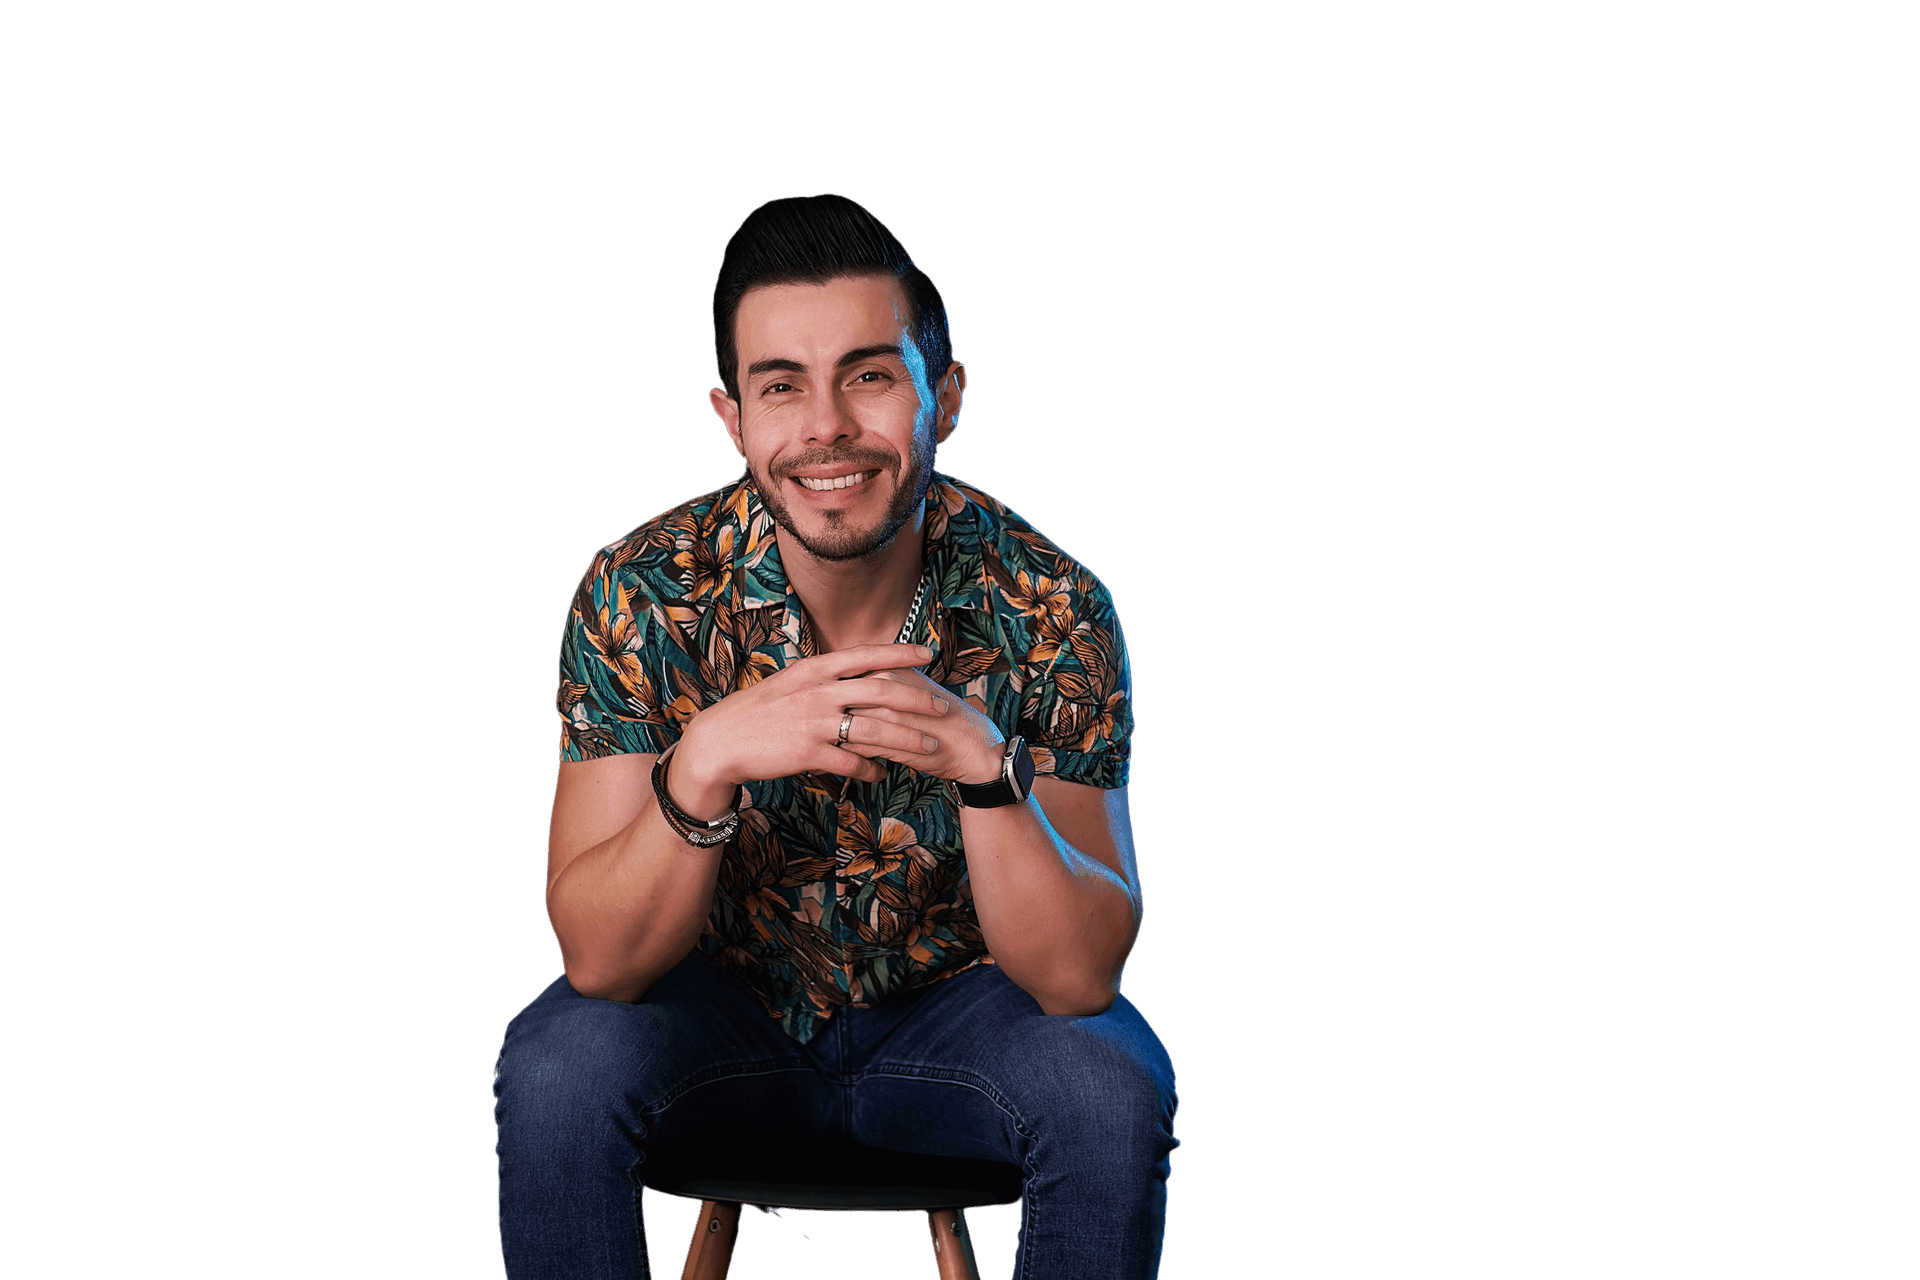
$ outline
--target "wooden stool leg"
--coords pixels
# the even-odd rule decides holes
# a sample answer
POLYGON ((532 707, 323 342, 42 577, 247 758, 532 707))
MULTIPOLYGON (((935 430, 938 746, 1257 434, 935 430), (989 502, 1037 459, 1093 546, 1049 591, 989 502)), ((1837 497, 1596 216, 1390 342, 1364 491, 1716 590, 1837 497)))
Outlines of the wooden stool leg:
POLYGON ((703 1201, 681 1280, 725 1280, 738 1230, 741 1204, 727 1202, 703 1201))
POLYGON ((939 1268, 939 1280, 980 1280, 962 1209, 929 1210, 929 1223, 939 1268))

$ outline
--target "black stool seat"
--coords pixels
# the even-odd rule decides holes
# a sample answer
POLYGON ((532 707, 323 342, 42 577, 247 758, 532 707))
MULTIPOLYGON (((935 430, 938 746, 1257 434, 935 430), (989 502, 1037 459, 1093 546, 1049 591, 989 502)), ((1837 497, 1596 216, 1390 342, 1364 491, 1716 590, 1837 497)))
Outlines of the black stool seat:
POLYGON ((806 1135, 804 1131, 740 1126, 701 1129, 650 1152, 641 1168, 642 1184, 659 1192, 709 1201, 818 1210, 886 1209, 907 1210, 956 1209, 1017 1202, 1021 1197, 1022 1177, 1019 1167, 997 1161, 912 1154, 872 1147, 845 1139, 806 1135))

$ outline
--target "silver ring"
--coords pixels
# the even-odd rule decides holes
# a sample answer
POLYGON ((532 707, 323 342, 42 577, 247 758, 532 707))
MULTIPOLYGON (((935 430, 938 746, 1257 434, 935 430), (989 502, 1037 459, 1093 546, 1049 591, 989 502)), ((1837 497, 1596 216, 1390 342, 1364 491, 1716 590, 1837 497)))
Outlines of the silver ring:
POLYGON ((853 719, 852 709, 846 709, 839 727, 836 744, 843 746, 848 740, 853 719))

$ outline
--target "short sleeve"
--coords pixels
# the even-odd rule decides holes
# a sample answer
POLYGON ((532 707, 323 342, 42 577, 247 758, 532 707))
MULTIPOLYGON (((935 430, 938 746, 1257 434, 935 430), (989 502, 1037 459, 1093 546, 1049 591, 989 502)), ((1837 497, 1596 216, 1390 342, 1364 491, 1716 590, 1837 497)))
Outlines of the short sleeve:
POLYGON ((574 597, 565 626, 560 659, 557 704, 563 723, 562 760, 577 761, 627 753, 660 753, 679 738, 680 728, 663 714, 658 680, 661 636, 645 587, 604 552, 596 556, 574 597))
POLYGON ((1021 701, 1020 730, 1033 752, 1037 774, 1110 790, 1127 784, 1133 721, 1129 664, 1122 630, 1106 588, 1083 569, 1074 575, 1075 590, 1068 595, 1065 613, 1052 612, 1035 627, 1037 639, 1025 665, 1032 671, 1021 701))

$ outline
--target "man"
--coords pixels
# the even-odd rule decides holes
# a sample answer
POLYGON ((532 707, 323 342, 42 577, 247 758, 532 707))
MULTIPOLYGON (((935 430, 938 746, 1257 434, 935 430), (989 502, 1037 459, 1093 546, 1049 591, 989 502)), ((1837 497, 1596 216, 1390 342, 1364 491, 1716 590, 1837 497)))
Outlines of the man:
POLYGON ((1020 1276, 1148 1277, 1157 1271, 1175 1098, 1167 1054, 1117 986, 1141 916, 1125 792, 1132 720, 1123 636, 1104 587, 1066 554, 989 496, 933 472, 935 449, 955 428, 967 375, 951 356, 940 295, 883 225, 844 197, 773 201, 753 213, 729 242, 714 299, 721 388, 709 397, 747 467, 742 480, 651 520, 595 558, 574 600, 563 646, 559 704, 566 728, 550 838, 547 902, 566 972, 510 1025, 497 1076, 503 1246, 513 1277, 647 1275, 637 1179, 650 1145, 722 1121, 796 1127, 898 1150, 1004 1160, 1025 1170, 1020 1276))

